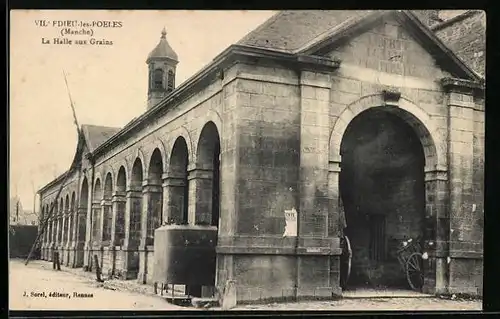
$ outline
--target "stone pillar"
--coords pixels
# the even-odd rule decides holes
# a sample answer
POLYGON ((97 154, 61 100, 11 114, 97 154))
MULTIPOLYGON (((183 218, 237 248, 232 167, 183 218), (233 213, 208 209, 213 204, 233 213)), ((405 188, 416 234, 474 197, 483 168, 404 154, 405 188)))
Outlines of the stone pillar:
POLYGON ((141 235, 139 249, 139 269, 138 282, 145 283, 147 282, 148 268, 148 255, 154 253, 154 229, 159 226, 159 217, 161 213, 162 189, 159 183, 151 182, 147 180, 143 182, 142 197, 141 231, 141 235))
POLYGON ((338 243, 338 239, 329 239, 328 249, 333 250, 327 255, 320 253, 316 243, 328 238, 328 219, 331 212, 331 194, 329 194, 329 164, 330 112, 330 96, 331 80, 329 74, 302 70, 300 76, 300 103, 301 107, 300 118, 300 159, 299 180, 300 206, 298 210, 298 249, 309 253, 298 256, 297 297, 320 296, 331 296, 333 292, 340 295, 339 285, 330 281, 331 264, 332 260, 330 254, 337 254, 333 243, 338 243), (317 271, 311 275, 310 268, 313 264, 317 271))
POLYGON ((111 221, 109 221, 109 217, 112 212, 112 207, 111 198, 106 198, 101 201, 101 211, 100 220, 101 220, 99 228, 100 230, 100 264, 102 273, 107 275, 111 273, 112 265, 111 267, 112 254, 109 224, 111 224, 111 221))
POLYGON ((89 228, 87 228, 88 222, 87 224, 88 208, 86 207, 78 207, 75 218, 74 237, 74 249, 75 254, 72 268, 73 267, 75 268, 84 266, 85 256, 85 250, 87 233, 89 232, 89 228))
POLYGON ((188 225, 211 225, 212 198, 212 187, 213 169, 210 167, 190 167, 188 175, 189 198, 188 217, 188 225))
POLYGON ((116 269, 122 269, 121 265, 118 261, 117 255, 118 245, 120 248, 123 243, 124 228, 125 210, 125 204, 126 200, 125 196, 125 192, 117 191, 113 194, 112 201, 112 215, 111 236, 110 243, 112 250, 112 269, 111 273, 116 275, 116 269), (117 229, 118 226, 121 229, 117 229))
POLYGON ((185 180, 181 174, 176 174, 172 172, 162 175, 163 181, 162 188, 163 186, 163 218, 162 218, 165 223, 169 223, 180 224, 187 223, 187 220, 183 220, 184 204, 184 189, 187 185, 185 180))
POLYGON ((448 254, 449 226, 448 203, 449 198, 448 185, 448 173, 446 167, 434 167, 425 169, 425 193, 426 203, 424 233, 424 245, 423 250, 428 253, 429 258, 424 263, 424 284, 423 291, 430 294, 441 293, 446 293, 448 285, 448 279, 447 258, 448 254))
POLYGON ((450 224, 450 242, 449 251, 450 255, 449 274, 449 293, 461 293, 478 294, 479 283, 475 283, 473 279, 478 271, 478 259, 482 264, 482 252, 478 248, 481 243, 475 240, 475 233, 479 231, 477 225, 477 214, 474 196, 473 178, 474 170, 473 164, 474 154, 474 100, 473 91, 470 87, 472 83, 461 80, 455 80, 444 87, 448 90, 449 128, 448 148, 449 170, 450 204, 450 214, 449 218, 450 224))
POLYGON ((70 219, 71 211, 69 208, 64 210, 63 225, 63 230, 62 249, 63 253, 61 257, 61 264, 63 264, 66 266, 70 265, 69 264, 69 241, 70 219))
MULTIPOLYGON (((340 253, 340 238, 343 234, 343 229, 345 225, 345 213, 340 204, 340 184, 341 158, 339 154, 335 159, 329 161, 328 172, 328 190, 329 198, 328 223, 327 230, 328 236, 334 244, 332 247, 336 249, 336 253, 340 253)), ((340 259, 338 254, 332 254, 330 257, 330 287, 338 287, 340 284, 340 259)), ((336 292, 340 294, 340 290, 336 292)))
POLYGON ((131 187, 127 189, 126 198, 125 229, 125 237, 124 244, 122 247, 122 257, 123 259, 121 272, 123 277, 127 279, 137 278, 139 265, 138 246, 139 248, 141 230, 140 221, 142 210, 142 195, 140 187, 131 187))

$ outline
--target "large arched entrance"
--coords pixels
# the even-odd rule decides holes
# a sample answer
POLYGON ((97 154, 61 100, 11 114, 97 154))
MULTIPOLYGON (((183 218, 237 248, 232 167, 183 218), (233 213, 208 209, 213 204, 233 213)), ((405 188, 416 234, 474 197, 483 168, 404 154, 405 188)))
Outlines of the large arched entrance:
POLYGON ((421 241, 424 237, 425 199, 425 158, 423 148, 419 138, 412 128, 402 119, 385 108, 375 107, 362 112, 350 122, 343 136, 340 151, 342 158, 340 177, 340 195, 345 213, 346 227, 343 232, 350 239, 352 252, 352 264, 351 275, 347 285, 348 288, 362 287, 377 288, 407 288, 406 274, 400 268, 396 253, 402 242, 410 238, 421 241))
POLYGON ((344 290, 361 285, 368 288, 410 286, 402 282, 406 272, 394 261, 394 247, 400 239, 419 237, 423 238, 421 252, 429 252, 423 262, 423 291, 432 293, 445 279, 444 261, 437 256, 445 252, 445 244, 448 239, 447 205, 448 183, 446 148, 446 140, 439 131, 439 127, 429 114, 406 98, 392 94, 389 101, 386 93, 382 92, 363 97, 344 108, 335 122, 330 137, 328 186, 332 205, 329 213, 334 227, 329 228, 330 236, 340 236, 341 247, 345 247, 343 237, 346 233, 353 244, 352 273, 346 285, 346 253, 332 259, 333 263, 340 262, 340 285, 344 290))

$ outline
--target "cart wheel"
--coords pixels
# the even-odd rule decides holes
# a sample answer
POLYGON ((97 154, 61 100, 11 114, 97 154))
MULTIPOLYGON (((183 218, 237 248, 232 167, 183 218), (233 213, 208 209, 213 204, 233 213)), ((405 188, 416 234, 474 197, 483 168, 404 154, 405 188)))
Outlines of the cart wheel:
POLYGON ((342 289, 346 289, 347 283, 350 276, 351 269, 351 265, 352 253, 350 242, 347 236, 344 236, 344 247, 342 247, 342 253, 340 259, 340 285, 342 289))
POLYGON ((412 253, 406 263, 406 270, 407 280, 411 288, 416 291, 420 291, 423 286, 424 281, 423 270, 423 259, 421 253, 412 253))

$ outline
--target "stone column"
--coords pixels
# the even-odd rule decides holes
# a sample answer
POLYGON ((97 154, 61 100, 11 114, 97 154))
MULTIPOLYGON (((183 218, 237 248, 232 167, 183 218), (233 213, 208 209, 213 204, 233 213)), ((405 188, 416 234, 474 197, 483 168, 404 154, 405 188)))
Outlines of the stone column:
MULTIPOLYGON (((340 238, 343 234, 343 229, 345 225, 345 212, 340 204, 340 184, 341 158, 339 154, 335 159, 329 161, 328 176, 328 181, 329 207, 327 221, 328 221, 327 226, 328 237, 332 240, 332 249, 335 250, 330 257, 330 287, 338 287, 340 283, 340 262, 339 253, 341 253, 340 246, 340 238)), ((340 294, 340 290, 335 293, 340 294)))
POLYGON ((162 174, 163 182, 162 186, 163 188, 163 221, 167 223, 182 224, 187 222, 187 220, 183 220, 184 204, 184 189, 187 185, 185 180, 181 174, 176 174, 172 172, 162 174))
POLYGON ((189 196, 188 219, 189 225, 195 225, 200 224, 211 225, 212 198, 212 187, 213 169, 210 167, 192 167, 189 169, 188 178, 189 196))
POLYGON ((482 252, 478 252, 475 236, 477 230, 477 213, 475 209, 473 181, 474 135, 474 97, 470 82, 459 80, 455 80, 444 87, 448 90, 449 128, 448 148, 449 170, 450 204, 450 237, 449 289, 449 293, 466 293, 477 294, 478 284, 473 282, 472 278, 478 270, 476 261, 482 259, 482 252))
POLYGON ((111 235, 110 244, 112 251, 112 275, 116 274, 116 269, 122 269, 121 263, 118 262, 122 259, 117 258, 118 245, 120 248, 123 243, 124 230, 125 208, 125 204, 126 200, 125 196, 125 192, 119 191, 113 192, 112 203, 112 216, 111 235), (117 229, 118 226, 121 229, 117 229))
POLYGON ((330 97, 331 79, 329 74, 302 70, 299 78, 301 111, 300 115, 300 158, 299 181, 300 205, 298 209, 298 249, 302 251, 311 251, 305 255, 297 256, 298 261, 297 292, 297 297, 316 296, 330 296, 334 293, 340 293, 338 284, 330 281, 331 263, 331 256, 317 253, 322 250, 318 247, 318 243, 326 249, 332 250, 331 254, 336 253, 333 244, 339 241, 328 238, 328 220, 331 210, 330 206, 332 199, 329 193, 329 164, 330 112, 330 97), (321 271, 311 274, 309 267, 313 260, 315 264, 321 271))
POLYGON ((159 182, 155 182, 146 180, 143 183, 142 196, 141 235, 139 250, 139 270, 138 281, 142 283, 147 283, 148 265, 148 256, 154 252, 154 229, 159 226, 158 218, 162 211, 157 209, 159 208, 158 202, 161 202, 162 190, 159 182))
POLYGON ((122 247, 122 255, 123 261, 122 263, 123 269, 121 270, 123 278, 128 279, 136 278, 138 274, 139 261, 138 250, 140 242, 140 231, 141 233, 140 221, 142 209, 142 195, 140 187, 131 187, 127 189, 126 198, 125 229, 125 235, 124 244, 122 247))
POLYGON ((109 221, 109 216, 112 212, 112 206, 111 199, 106 198, 101 201, 101 211, 100 220, 101 218, 100 229, 100 264, 102 273, 107 275, 111 272, 112 256, 112 252, 111 245, 109 224, 111 224, 111 221, 109 221))
POLYGON ((63 212, 63 223, 62 246, 61 263, 68 267, 69 261, 69 249, 68 251, 69 236, 70 208, 65 208, 63 212))
POLYGON ((88 224, 87 225, 88 207, 78 207, 75 218, 74 237, 74 248, 75 254, 73 267, 80 267, 84 265, 84 261, 86 260, 85 255, 86 238, 89 231, 88 224))
POLYGON ((437 167, 433 168, 426 168, 425 175, 425 190, 426 204, 424 234, 424 251, 428 253, 429 257, 424 263, 424 284, 423 291, 430 294, 439 293, 445 293, 448 285, 447 268, 447 264, 449 231, 449 222, 448 207, 447 203, 449 199, 448 186, 448 173, 446 167, 437 167))

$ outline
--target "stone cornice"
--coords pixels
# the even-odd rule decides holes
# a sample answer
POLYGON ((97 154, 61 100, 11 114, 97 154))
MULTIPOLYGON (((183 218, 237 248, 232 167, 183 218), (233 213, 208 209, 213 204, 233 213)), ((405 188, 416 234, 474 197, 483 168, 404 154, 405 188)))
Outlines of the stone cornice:
POLYGON ((459 92, 480 92, 484 91, 484 81, 473 81, 461 79, 445 77, 447 78, 441 78, 440 83, 444 90, 448 92, 452 91, 459 92))

